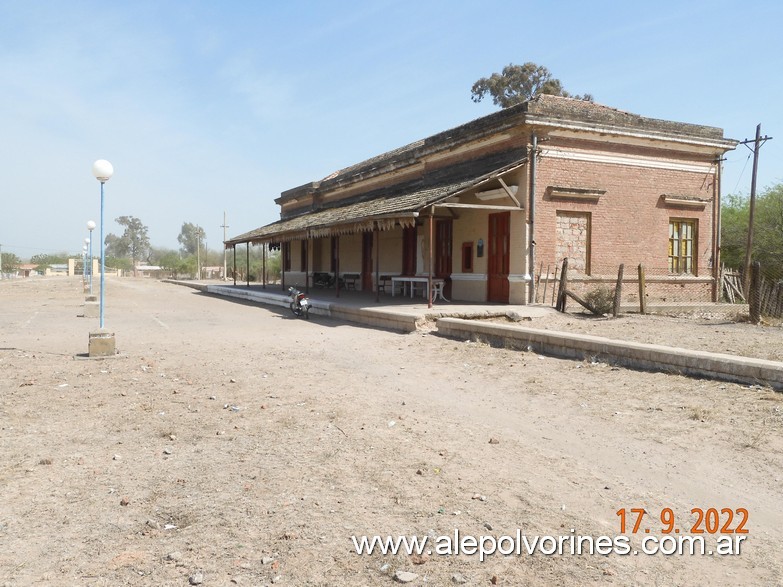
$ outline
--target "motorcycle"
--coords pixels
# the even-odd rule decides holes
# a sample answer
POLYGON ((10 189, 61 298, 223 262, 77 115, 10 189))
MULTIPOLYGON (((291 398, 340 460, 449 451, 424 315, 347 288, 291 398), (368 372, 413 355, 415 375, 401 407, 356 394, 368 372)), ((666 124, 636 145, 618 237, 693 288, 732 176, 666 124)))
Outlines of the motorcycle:
POLYGON ((290 302, 289 306, 293 314, 298 317, 304 316, 306 320, 309 319, 310 302, 307 296, 294 287, 289 287, 288 290, 290 298, 290 302))

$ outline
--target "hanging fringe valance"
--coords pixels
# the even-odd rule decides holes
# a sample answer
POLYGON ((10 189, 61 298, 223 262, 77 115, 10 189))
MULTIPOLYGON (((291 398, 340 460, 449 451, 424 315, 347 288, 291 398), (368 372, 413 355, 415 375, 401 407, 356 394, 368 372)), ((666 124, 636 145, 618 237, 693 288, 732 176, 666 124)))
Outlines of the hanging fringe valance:
POLYGON ((416 216, 410 216, 391 218, 367 219, 361 221, 331 226, 278 234, 251 240, 251 244, 257 245, 274 242, 287 242, 311 239, 324 238, 377 230, 384 231, 393 230, 399 228, 408 228, 414 226, 416 222, 416 216))

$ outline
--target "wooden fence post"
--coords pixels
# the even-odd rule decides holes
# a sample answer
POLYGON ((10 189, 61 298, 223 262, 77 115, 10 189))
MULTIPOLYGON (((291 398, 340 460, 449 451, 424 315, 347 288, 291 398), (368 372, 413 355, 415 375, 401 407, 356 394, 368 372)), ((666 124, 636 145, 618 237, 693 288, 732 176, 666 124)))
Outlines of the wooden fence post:
POLYGON ((568 258, 565 258, 562 265, 560 281, 558 291, 557 298, 556 311, 565 312, 566 308, 566 300, 567 280, 568 258))
POLYGON ((750 286, 748 294, 749 312, 749 321, 753 324, 759 324, 760 320, 761 304, 761 270, 759 261, 756 261, 751 264, 750 277, 750 286))
POLYGON ((639 292, 639 296, 640 312, 642 315, 646 314, 646 290, 645 271, 643 265, 639 263, 638 270, 639 292))
POLYGON ((624 269, 624 264, 620 264, 619 268, 618 273, 617 281, 614 294, 613 313, 614 318, 618 317, 620 308, 622 293, 622 284, 624 269))
MULTIPOLYGON (((546 281, 544 282, 544 286, 542 298, 542 303, 546 305, 548 283, 550 272, 550 265, 548 264, 547 268, 546 281)), ((539 278, 539 287, 540 285, 540 276, 539 278)))

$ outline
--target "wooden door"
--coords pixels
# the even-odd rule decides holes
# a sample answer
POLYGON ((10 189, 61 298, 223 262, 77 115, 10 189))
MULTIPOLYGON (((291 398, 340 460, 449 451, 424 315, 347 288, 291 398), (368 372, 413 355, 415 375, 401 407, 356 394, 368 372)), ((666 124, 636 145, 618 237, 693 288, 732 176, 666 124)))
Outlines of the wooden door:
POLYGON ((417 227, 414 225, 403 229, 402 265, 402 275, 407 276, 412 276, 416 274, 417 260, 417 227))
POLYGON ((509 283, 508 279, 510 263, 510 212, 489 214, 488 243, 488 260, 488 283, 487 298, 488 302, 509 303, 509 283))
POLYGON ((451 298, 451 282, 450 278, 452 271, 452 219, 442 219, 436 221, 435 230, 434 271, 434 277, 445 280, 444 287, 444 294, 447 298, 451 298))
POLYGON ((446 278, 450 277, 452 269, 452 221, 449 219, 445 220, 437 220, 435 228, 434 270, 434 276, 440 278, 446 278))
POLYGON ((362 235, 362 262, 361 285, 362 291, 372 291, 373 278, 373 250, 374 232, 364 232, 362 235))
POLYGON ((305 273, 309 272, 308 271, 308 248, 309 240, 300 240, 300 270, 305 273))

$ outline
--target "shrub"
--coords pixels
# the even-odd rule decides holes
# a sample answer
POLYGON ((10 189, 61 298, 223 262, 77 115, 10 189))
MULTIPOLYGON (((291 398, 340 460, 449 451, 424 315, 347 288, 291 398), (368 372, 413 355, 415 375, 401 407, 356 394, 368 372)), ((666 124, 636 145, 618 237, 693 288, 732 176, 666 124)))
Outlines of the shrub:
POLYGON ((614 301, 614 288, 611 288, 605 285, 602 285, 584 295, 584 299, 600 314, 610 313, 613 309, 614 301))

